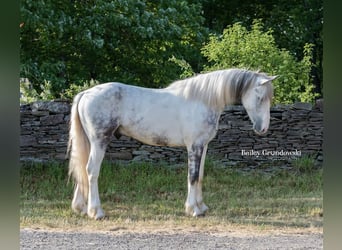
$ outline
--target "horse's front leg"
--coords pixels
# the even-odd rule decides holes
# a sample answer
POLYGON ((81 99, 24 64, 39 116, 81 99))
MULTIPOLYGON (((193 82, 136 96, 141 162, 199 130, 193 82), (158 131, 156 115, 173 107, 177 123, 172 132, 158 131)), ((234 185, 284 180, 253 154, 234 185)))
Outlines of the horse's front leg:
POLYGON ((185 205, 186 210, 186 214, 194 216, 198 216, 203 215, 208 208, 203 202, 202 193, 202 184, 205 154, 207 146, 201 145, 193 145, 190 147, 188 147, 188 194, 187 199, 185 205))
POLYGON ((196 197, 196 201, 199 209, 201 212, 201 214, 205 214, 205 213, 208 209, 208 207, 204 204, 203 200, 202 191, 202 187, 204 170, 205 160, 207 149, 207 145, 205 145, 203 149, 203 150, 200 163, 199 177, 197 185, 196 197))

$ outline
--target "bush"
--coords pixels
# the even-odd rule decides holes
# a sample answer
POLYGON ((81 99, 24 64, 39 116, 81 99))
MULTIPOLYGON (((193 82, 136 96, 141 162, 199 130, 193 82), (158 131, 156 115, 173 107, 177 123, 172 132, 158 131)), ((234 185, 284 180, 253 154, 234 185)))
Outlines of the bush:
POLYGON ((40 94, 38 94, 36 90, 33 86, 31 82, 26 78, 21 78, 20 81, 20 103, 23 104, 30 103, 39 100, 50 100, 54 99, 54 95, 52 91, 52 87, 53 87, 50 81, 48 81, 44 80, 44 83, 40 86, 41 90, 40 94))
POLYGON ((74 96, 80 92, 90 88, 98 84, 99 84, 99 82, 92 79, 92 80, 84 82, 82 85, 72 84, 70 85, 68 89, 64 90, 62 94, 61 95, 62 98, 72 100, 74 96))
POLYGON ((20 81, 20 104, 24 104, 33 102, 37 100, 39 96, 37 92, 27 78, 21 78, 20 81))
POLYGON ((260 20, 255 20, 250 31, 238 23, 227 27, 223 32, 222 36, 218 37, 211 34, 209 42, 202 49, 202 53, 207 58, 210 65, 206 66, 206 71, 235 67, 259 70, 271 75, 281 75, 278 79, 273 82, 275 90, 274 103, 290 103, 298 101, 306 102, 310 102, 314 101, 316 95, 312 92, 314 87, 311 82, 310 74, 312 67, 312 44, 306 44, 303 51, 304 55, 302 61, 297 61, 287 50, 278 48, 272 35, 272 30, 263 31, 263 25, 260 20))
MULTIPOLYGON (((40 100, 52 100, 57 98, 52 93, 52 85, 49 81, 44 81, 44 84, 40 86, 42 90, 40 94, 33 88, 32 84, 28 79, 22 78, 20 81, 20 104, 26 104, 31 103, 40 100)), ((81 84, 71 84, 68 88, 63 90, 59 95, 60 98, 65 99, 72 100, 76 94, 80 92, 90 88, 100 83, 92 79, 81 84)))

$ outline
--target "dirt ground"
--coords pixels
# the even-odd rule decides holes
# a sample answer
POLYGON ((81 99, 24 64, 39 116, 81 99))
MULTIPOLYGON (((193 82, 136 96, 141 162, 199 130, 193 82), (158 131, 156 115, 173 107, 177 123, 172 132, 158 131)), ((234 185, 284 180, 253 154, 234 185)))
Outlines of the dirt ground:
POLYGON ((232 249, 236 250, 245 249, 263 250, 272 249, 311 249, 323 249, 323 233, 320 231, 303 231, 299 230, 291 231, 260 232, 233 230, 222 232, 191 231, 187 230, 183 231, 175 230, 151 231, 129 231, 117 229, 105 232, 101 231, 92 232, 86 231, 63 231, 40 229, 34 229, 24 228, 20 230, 20 249, 46 249, 44 250, 67 249, 99 249, 103 250, 108 249, 173 249, 232 249))

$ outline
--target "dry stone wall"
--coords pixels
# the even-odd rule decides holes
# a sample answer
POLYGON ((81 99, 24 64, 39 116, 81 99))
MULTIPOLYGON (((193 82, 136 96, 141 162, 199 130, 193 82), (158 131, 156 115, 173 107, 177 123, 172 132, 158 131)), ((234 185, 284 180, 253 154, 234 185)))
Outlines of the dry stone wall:
MULTIPOLYGON (((289 162, 297 158, 309 156, 315 158, 317 163, 321 165, 323 158, 322 152, 323 132, 323 101, 319 100, 313 105, 306 103, 296 103, 292 105, 278 105, 271 108, 271 118, 269 132, 264 136, 258 136, 252 130, 252 126, 247 114, 242 106, 230 106, 222 113, 216 137, 210 142, 207 155, 213 159, 218 160, 227 165, 243 164, 256 166, 276 161, 289 162)), ((71 103, 65 101, 37 102, 20 106, 21 131, 20 140, 20 161, 67 161, 66 156, 71 103)), ((141 161, 162 161, 172 163, 182 163, 186 162, 187 157, 185 148, 176 148, 149 146, 127 137, 122 136, 119 140, 113 137, 107 149, 106 160, 141 161)))

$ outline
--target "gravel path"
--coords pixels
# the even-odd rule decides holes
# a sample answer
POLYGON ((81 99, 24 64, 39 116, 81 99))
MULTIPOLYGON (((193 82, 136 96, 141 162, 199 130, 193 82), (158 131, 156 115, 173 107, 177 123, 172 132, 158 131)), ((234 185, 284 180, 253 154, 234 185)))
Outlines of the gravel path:
POLYGON ((323 249, 323 236, 321 233, 287 234, 275 234, 249 235, 229 233, 221 234, 212 234, 203 232, 169 233, 140 233, 126 232, 122 233, 112 232, 66 232, 50 231, 27 229, 20 229, 20 249, 37 249, 52 250, 61 249, 65 250, 74 249, 89 249, 93 250, 98 249, 104 250, 109 249, 149 249, 174 249, 232 249, 236 250, 243 249, 265 250, 270 249, 308 249, 312 250, 319 249, 323 249))

